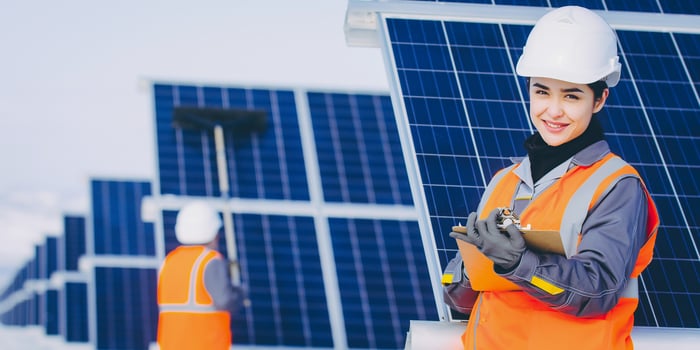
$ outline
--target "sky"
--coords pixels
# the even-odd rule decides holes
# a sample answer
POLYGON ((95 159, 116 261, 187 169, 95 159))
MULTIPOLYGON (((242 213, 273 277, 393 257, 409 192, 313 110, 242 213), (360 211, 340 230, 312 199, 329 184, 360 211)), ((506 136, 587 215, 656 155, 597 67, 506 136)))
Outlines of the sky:
POLYGON ((296 87, 388 91, 388 82, 379 48, 351 47, 346 44, 343 27, 347 0, 174 0, 160 1, 114 0, 0 1, 0 165, 0 291, 23 264, 33 257, 34 246, 43 242, 46 236, 62 235, 64 215, 88 215, 89 179, 152 180, 156 173, 154 119, 150 88, 152 81, 231 85, 296 87))

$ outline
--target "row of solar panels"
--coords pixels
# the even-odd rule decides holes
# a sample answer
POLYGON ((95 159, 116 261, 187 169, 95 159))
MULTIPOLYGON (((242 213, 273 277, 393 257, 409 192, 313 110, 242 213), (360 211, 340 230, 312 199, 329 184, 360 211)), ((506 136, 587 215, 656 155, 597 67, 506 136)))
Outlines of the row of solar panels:
MULTIPOLYGON (((157 317, 155 294, 158 263, 177 245, 173 229, 177 209, 191 198, 203 198, 232 213, 241 278, 253 301, 232 322, 235 345, 328 348, 336 346, 358 348, 403 348, 406 330, 411 319, 435 319, 437 315, 421 241, 389 97, 379 93, 367 93, 186 85, 155 83, 153 89, 157 131, 159 177, 154 181, 91 180, 91 213, 86 217, 66 216, 63 236, 48 239, 38 247, 34 258, 21 268, 0 301, 3 324, 43 326, 47 335, 60 335, 67 342, 86 342, 98 349, 145 349, 155 340, 157 317), (181 129, 172 119, 183 106, 205 114, 212 111, 263 111, 268 123, 262 132, 246 135, 234 130, 225 130, 226 152, 231 183, 228 201, 221 196, 216 161, 216 148, 210 130, 181 129)), ((222 252, 227 255, 227 241, 222 237, 222 252)))
POLYGON ((62 235, 47 236, 44 242, 35 246, 35 255, 19 269, 0 297, 0 318, 5 325, 43 328, 45 336, 59 339, 68 344, 91 344, 100 349, 146 349, 154 337, 157 320, 157 306, 155 302, 155 285, 158 263, 154 249, 153 224, 140 221, 139 207, 143 197, 150 194, 150 182, 94 179, 91 183, 92 191, 91 216, 65 215, 62 235))

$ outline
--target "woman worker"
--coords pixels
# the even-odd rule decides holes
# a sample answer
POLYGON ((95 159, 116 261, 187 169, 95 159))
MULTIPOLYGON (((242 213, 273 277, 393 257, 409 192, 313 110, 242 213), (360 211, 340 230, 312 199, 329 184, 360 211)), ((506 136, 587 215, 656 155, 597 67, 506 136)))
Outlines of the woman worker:
POLYGON ((529 36, 516 68, 517 74, 526 78, 530 102, 530 119, 538 131, 523 143, 528 156, 496 173, 487 187, 477 211, 469 214, 465 227, 455 227, 450 234, 459 244, 471 247, 471 254, 484 254, 492 276, 470 276, 469 256, 457 256, 447 265, 461 276, 445 284, 445 301, 451 308, 462 311, 472 308, 467 328, 462 337, 464 349, 633 349, 631 335, 634 313, 638 304, 637 277, 651 261, 659 218, 654 203, 635 169, 611 152, 596 116, 605 104, 610 89, 618 83, 621 66, 618 60, 616 34, 600 16, 582 7, 568 6, 550 11, 537 21, 529 36), (526 242, 528 230, 557 231, 564 251, 540 249, 526 242), (520 225, 497 226, 499 208, 510 208, 520 220, 520 225), (470 287, 480 285, 478 297, 474 303, 470 287), (485 279, 505 279, 491 288, 485 279))

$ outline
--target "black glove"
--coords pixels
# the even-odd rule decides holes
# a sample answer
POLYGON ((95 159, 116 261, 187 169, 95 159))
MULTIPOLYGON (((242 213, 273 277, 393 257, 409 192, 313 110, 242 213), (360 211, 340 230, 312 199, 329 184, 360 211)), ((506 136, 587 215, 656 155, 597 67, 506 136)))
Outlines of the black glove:
POLYGON ((494 209, 485 220, 476 220, 477 217, 475 212, 470 213, 467 220, 466 233, 454 232, 450 232, 450 237, 461 240, 474 245, 497 266, 504 270, 510 270, 519 263, 522 256, 526 248, 525 242, 520 231, 512 224, 506 227, 504 231, 499 230, 495 223, 500 209, 494 209))

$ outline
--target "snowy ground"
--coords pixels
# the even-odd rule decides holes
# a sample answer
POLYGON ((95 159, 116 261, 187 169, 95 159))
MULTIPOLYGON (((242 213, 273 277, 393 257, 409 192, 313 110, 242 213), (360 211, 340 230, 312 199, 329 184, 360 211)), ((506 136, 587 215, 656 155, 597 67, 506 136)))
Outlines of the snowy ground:
POLYGON ((61 337, 55 336, 50 337, 45 335, 42 327, 9 327, 0 325, 0 348, 3 350, 86 350, 91 348, 83 344, 69 344, 64 342, 61 337))

